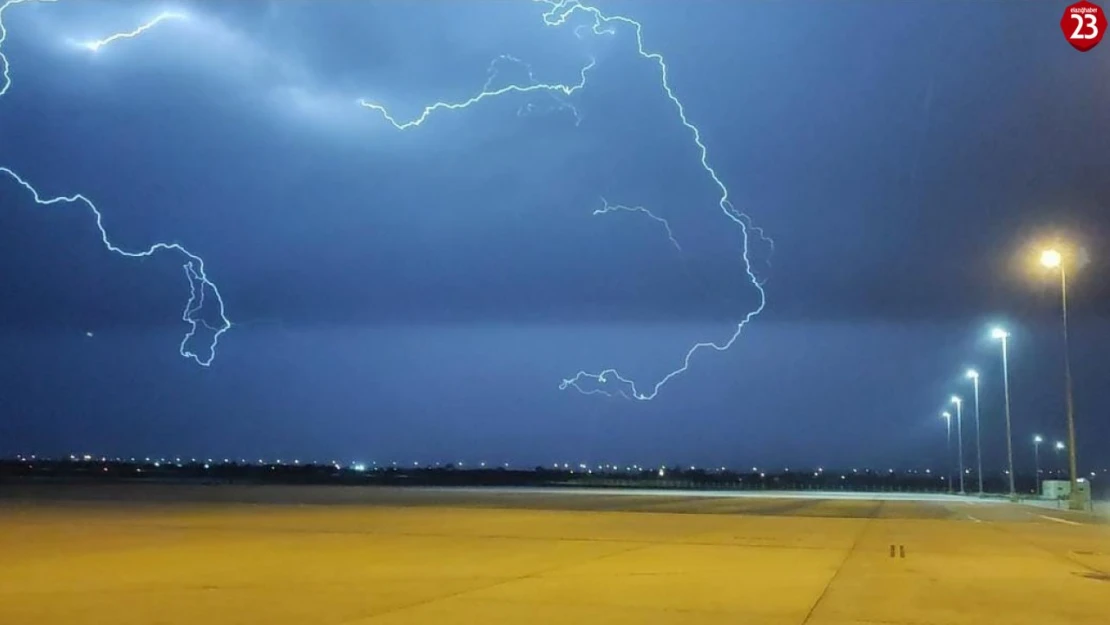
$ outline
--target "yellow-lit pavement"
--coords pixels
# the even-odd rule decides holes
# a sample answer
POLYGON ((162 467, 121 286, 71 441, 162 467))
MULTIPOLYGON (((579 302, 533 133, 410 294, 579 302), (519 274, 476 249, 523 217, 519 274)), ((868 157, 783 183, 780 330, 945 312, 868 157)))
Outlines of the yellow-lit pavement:
POLYGON ((113 487, 97 497, 39 496, 34 486, 0 496, 0 623, 150 625, 158 624, 377 625, 413 623, 481 625, 601 624, 847 624, 1105 625, 1110 622, 1110 527, 1082 515, 1001 503, 770 498, 417 491, 209 486, 207 487, 113 487), (329 497, 308 496, 314 504, 290 503, 289 492, 307 493, 341 493, 334 504, 322 505, 329 497))

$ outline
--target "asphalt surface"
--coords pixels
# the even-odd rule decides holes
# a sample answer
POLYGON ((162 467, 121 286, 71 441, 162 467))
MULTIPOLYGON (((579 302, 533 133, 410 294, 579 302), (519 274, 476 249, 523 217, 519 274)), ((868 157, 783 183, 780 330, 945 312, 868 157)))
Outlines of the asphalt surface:
POLYGON ((996 500, 829 495, 584 491, 204 486, 4 486, 0 490, 0 623, 261 624, 528 623, 713 623, 841 625, 854 624, 1106 624, 1110 606, 1110 526, 1089 515, 1016 505, 996 500))

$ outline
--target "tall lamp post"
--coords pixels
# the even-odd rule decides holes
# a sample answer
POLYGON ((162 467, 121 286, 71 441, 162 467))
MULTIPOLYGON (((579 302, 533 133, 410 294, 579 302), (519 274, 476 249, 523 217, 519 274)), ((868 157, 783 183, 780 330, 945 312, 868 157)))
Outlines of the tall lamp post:
POLYGON ((973 369, 967 372, 966 376, 973 381, 974 387, 975 413, 976 441, 976 451, 978 484, 979 495, 981 498, 984 494, 981 451, 980 418, 980 412, 979 373, 973 369))
POLYGON ((1039 451, 1039 447, 1043 440, 1042 436, 1036 434, 1033 439, 1035 455, 1035 492, 1039 497, 1040 493, 1040 472, 1039 451))
POLYGON ((1074 408, 1070 362, 1070 351, 1068 335, 1067 292, 1067 274, 1061 253, 1053 249, 1049 249, 1042 252, 1040 259, 1041 264, 1047 268, 1054 269, 1058 268, 1060 273, 1064 351, 1065 394, 1068 438, 1067 444, 1068 454, 1070 489, 1069 503, 1071 509, 1077 510, 1083 509, 1083 503, 1079 495, 1077 484, 1076 431, 1075 433, 1074 408))
POLYGON ((1007 453, 1010 499, 1017 501, 1015 482, 1013 460, 1009 382, 1008 367, 1008 339, 1010 334, 1002 328, 994 328, 991 334, 992 338, 1002 341, 1002 354, 1004 385, 1006 432, 1007 436, 1007 453))
POLYGON ((950 401, 956 405, 957 425, 957 431, 958 451, 959 459, 958 463, 959 473, 959 483, 960 487, 959 494, 963 495, 966 494, 964 483, 964 473, 962 443, 962 398, 953 395, 950 401))
POLYGON ((952 493, 953 487, 953 482, 951 478, 951 470, 952 466, 951 459, 951 414, 945 410, 941 416, 945 419, 947 435, 946 440, 946 458, 948 466, 947 470, 948 478, 948 491, 952 493))
MULTIPOLYGON (((1057 467, 1060 466, 1059 455, 1060 457, 1060 452, 1066 449, 1066 445, 1061 441, 1056 441, 1054 447, 1056 454, 1056 461, 1055 463, 1057 467)), ((1059 471, 1057 469, 1053 471, 1059 471)))

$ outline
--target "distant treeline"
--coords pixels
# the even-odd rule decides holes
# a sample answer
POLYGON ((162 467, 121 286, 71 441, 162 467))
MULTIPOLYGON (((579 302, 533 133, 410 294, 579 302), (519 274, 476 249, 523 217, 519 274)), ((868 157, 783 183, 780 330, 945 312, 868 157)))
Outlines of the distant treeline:
MULTIPOLYGON (((538 467, 528 470, 497 468, 457 468, 453 466, 413 468, 381 467, 369 468, 323 464, 246 464, 234 462, 222 463, 171 463, 83 460, 0 459, 0 479, 67 481, 118 481, 265 484, 304 484, 462 487, 466 486, 688 489, 724 490, 834 490, 874 492, 946 492, 950 489, 945 477, 925 472, 866 470, 838 471, 827 470, 787 471, 768 473, 674 467, 666 470, 575 470, 538 467)), ((1007 488, 1005 475, 987 476, 984 484, 986 492, 1001 493, 1007 488)), ((1022 493, 1033 493, 1035 480, 1030 476, 1019 476, 1018 487, 1022 493)), ((974 476, 967 476, 964 481, 968 492, 977 492, 978 484, 974 476)))

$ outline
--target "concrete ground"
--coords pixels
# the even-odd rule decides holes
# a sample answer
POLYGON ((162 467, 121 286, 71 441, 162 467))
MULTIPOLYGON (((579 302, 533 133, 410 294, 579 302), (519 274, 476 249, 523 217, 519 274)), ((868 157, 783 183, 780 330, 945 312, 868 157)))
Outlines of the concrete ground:
POLYGON ((4 486, 0 487, 0 623, 150 625, 159 624, 378 625, 410 623, 513 624, 848 624, 1106 625, 1110 616, 1110 526, 1093 516, 981 500, 715 496, 654 493, 447 490, 244 486, 4 486))

